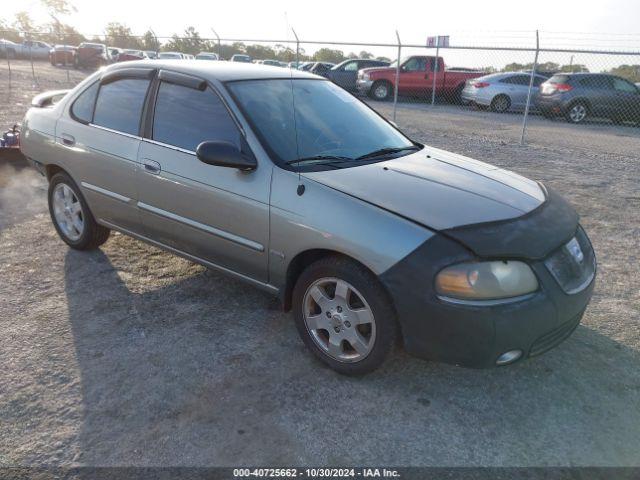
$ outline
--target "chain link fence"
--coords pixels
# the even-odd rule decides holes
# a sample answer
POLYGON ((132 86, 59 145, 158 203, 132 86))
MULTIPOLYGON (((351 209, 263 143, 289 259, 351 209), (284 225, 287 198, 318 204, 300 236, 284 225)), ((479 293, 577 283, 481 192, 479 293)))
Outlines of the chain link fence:
POLYGON ((594 38, 588 35, 566 38, 566 34, 546 34, 540 37, 534 32, 477 33, 455 36, 455 44, 444 36, 423 44, 403 42, 399 33, 388 42, 348 42, 302 39, 293 29, 289 38, 278 40, 220 37, 214 29, 207 38, 187 29, 186 36, 157 37, 151 30, 143 36, 90 35, 6 30, 0 32, 0 88, 9 94, 5 97, 8 103, 19 101, 47 89, 68 88, 76 84, 90 72, 105 65, 139 56, 152 58, 172 52, 189 58, 202 52, 216 54, 221 60, 230 60, 235 55, 245 55, 250 61, 289 68, 302 68, 326 77, 360 97, 389 118, 402 124, 422 111, 432 116, 453 119, 474 119, 489 129, 501 122, 517 127, 505 129, 505 140, 525 143, 527 129, 545 122, 562 120, 574 123, 616 124, 619 129, 640 123, 640 51, 632 47, 637 37, 623 38, 615 37, 601 49, 590 46, 594 38))

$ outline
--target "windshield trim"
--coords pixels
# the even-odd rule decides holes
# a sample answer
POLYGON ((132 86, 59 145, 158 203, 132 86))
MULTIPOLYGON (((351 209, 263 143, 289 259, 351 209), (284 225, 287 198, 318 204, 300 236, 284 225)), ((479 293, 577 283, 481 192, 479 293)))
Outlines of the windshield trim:
MULTIPOLYGON (((294 171, 313 169, 314 165, 296 165, 296 162, 288 163, 277 154, 271 147, 246 111, 242 104, 233 92, 231 88, 228 88, 230 84, 252 81, 271 81, 275 80, 308 81, 330 82, 330 80, 321 77, 315 78, 293 78, 290 76, 279 77, 252 78, 228 80, 221 83, 251 129, 256 138, 259 140, 261 146, 267 153, 272 163, 285 170, 294 171)), ((354 99, 364 105, 412 144, 421 148, 424 146, 410 138, 389 120, 364 101, 348 92, 354 99)), ((357 162, 348 162, 349 167, 355 167, 388 160, 388 157, 379 157, 357 162)), ((407 155, 416 152, 408 151, 407 155)), ((316 168, 322 165, 315 165, 316 168)))

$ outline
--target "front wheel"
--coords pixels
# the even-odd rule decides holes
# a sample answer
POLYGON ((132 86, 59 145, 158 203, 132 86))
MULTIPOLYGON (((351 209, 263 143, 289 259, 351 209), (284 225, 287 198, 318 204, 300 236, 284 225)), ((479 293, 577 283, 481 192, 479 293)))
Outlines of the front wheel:
POLYGON ((371 372, 381 365, 395 342, 397 334, 397 326, 394 310, 386 292, 374 276, 362 266, 348 259, 337 257, 328 257, 312 264, 302 273, 295 286, 293 293, 293 306, 296 326, 304 343, 319 359, 339 373, 350 375, 359 375, 371 372))
POLYGON ((52 177, 49 185, 48 196, 49 210, 55 228, 61 239, 71 247, 80 250, 87 250, 94 249, 105 243, 109 236, 110 230, 96 223, 83 196, 74 181, 66 173, 58 173, 52 177))
POLYGON ((370 95, 373 99, 381 101, 385 101, 389 99, 392 94, 393 89, 390 83, 386 81, 376 81, 372 86, 370 91, 370 95))

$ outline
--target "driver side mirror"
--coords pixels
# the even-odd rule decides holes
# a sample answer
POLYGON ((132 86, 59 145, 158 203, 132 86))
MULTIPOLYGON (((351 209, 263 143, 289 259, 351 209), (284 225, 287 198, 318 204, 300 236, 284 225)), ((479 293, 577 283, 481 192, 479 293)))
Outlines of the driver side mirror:
POLYGON ((210 141, 206 141, 199 144, 196 150, 196 155, 199 160, 206 164, 231 168, 236 168, 243 171, 251 171, 257 169, 257 163, 254 157, 243 154, 238 147, 228 142, 210 141))

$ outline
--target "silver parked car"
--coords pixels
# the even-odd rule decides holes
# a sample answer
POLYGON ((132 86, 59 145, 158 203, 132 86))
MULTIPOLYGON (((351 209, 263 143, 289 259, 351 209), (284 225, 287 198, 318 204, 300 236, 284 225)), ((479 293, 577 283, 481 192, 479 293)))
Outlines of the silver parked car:
MULTIPOLYGON (((483 107, 490 107, 494 112, 520 111, 525 109, 530 81, 530 73, 520 72, 509 72, 507 73, 495 73, 467 81, 461 95, 462 101, 483 107)), ((534 108, 540 85, 549 78, 535 74, 534 79, 530 108, 534 108)))
POLYGON ((557 194, 534 181, 484 163, 415 142, 359 100, 331 82, 306 72, 240 63, 160 60, 115 64, 90 76, 52 107, 47 94, 36 97, 23 122, 22 152, 49 178, 49 205, 53 225, 64 242, 76 249, 97 249, 114 229, 240 279, 279 296, 285 309, 292 309, 301 339, 321 360, 343 374, 362 374, 379 366, 399 336, 408 352, 426 358, 475 367, 503 365, 542 353, 566 339, 579 323, 593 291, 596 265, 593 250, 573 208, 557 194))

